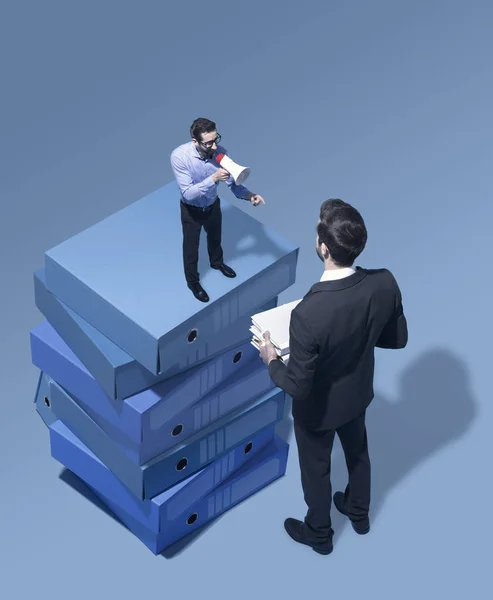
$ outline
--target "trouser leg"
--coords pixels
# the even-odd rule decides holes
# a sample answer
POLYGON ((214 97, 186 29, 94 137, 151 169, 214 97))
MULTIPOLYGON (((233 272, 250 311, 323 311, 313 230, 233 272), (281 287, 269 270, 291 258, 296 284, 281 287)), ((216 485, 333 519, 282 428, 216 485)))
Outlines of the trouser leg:
POLYGON ((305 520, 305 532, 307 537, 315 542, 323 542, 332 537, 333 533, 330 514, 332 490, 330 477, 331 473, 331 455, 335 433, 334 430, 319 432, 310 431, 294 419, 294 429, 298 450, 302 485, 305 501, 308 507, 308 511, 305 520))
POLYGON ((211 267, 217 267, 224 263, 222 245, 222 214, 219 197, 214 203, 204 222, 204 229, 207 235, 207 244, 210 263, 211 267))
POLYGON ((181 213, 181 217, 183 236, 183 262, 186 281, 190 284, 199 282, 198 264, 199 246, 202 223, 197 216, 193 214, 192 210, 180 201, 181 213))
POLYGON ((337 434, 341 442, 345 457, 348 473, 348 484, 345 491, 345 510, 350 518, 358 527, 365 528, 369 525, 369 513, 371 490, 371 467, 368 449, 367 434, 365 421, 366 413, 337 429, 337 434))

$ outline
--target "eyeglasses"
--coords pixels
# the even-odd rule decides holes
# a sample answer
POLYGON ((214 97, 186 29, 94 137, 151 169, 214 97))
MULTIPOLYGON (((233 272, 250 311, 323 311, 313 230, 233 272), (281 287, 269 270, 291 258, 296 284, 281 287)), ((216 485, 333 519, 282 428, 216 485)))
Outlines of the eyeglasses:
POLYGON ((205 147, 208 148, 212 148, 215 142, 218 145, 221 140, 221 135, 218 134, 215 139, 209 142, 205 142, 201 141, 200 144, 205 147))

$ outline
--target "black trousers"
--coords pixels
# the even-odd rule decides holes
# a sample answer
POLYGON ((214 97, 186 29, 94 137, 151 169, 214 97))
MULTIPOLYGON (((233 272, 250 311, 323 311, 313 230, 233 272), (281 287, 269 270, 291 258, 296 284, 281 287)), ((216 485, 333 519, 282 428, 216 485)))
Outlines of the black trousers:
POLYGON ((217 198, 211 206, 206 210, 192 206, 180 201, 182 229, 183 233, 183 262, 186 281, 190 284, 199 282, 198 262, 200 235, 203 227, 207 235, 207 244, 210 263, 211 267, 217 267, 223 263, 223 253, 221 244, 222 228, 222 215, 219 198, 217 198))
POLYGON ((294 429, 298 450, 303 491, 308 510, 305 520, 305 532, 310 540, 322 542, 333 536, 331 517, 332 488, 330 479, 331 471, 331 455, 335 434, 339 437, 344 452, 349 478, 345 493, 345 509, 349 517, 358 527, 365 528, 369 523, 371 470, 365 421, 366 411, 360 416, 336 429, 318 432, 311 431, 294 419, 294 429))

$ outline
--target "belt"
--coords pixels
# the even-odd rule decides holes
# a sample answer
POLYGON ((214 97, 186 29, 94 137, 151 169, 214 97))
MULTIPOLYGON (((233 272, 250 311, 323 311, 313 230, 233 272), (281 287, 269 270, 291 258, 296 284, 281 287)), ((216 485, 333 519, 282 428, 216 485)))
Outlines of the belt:
POLYGON ((220 199, 217 196, 213 203, 208 206, 202 207, 197 206, 190 204, 186 202, 182 199, 180 199, 180 202, 189 208, 190 208, 204 212, 211 210, 213 205, 216 204, 214 203, 220 199))

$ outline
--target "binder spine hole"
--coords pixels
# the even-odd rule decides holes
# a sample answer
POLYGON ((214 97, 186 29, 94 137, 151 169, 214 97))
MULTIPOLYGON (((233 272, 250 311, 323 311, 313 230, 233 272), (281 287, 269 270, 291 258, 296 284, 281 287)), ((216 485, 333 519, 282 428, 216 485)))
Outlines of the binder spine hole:
POLYGON ((172 435, 173 437, 177 436, 181 434, 183 430, 183 426, 182 424, 178 424, 178 425, 174 427, 172 431, 172 435))
POLYGON ((244 453, 247 454, 251 451, 253 446, 252 442, 250 442, 245 446, 244 451, 244 453))
POLYGON ((189 333, 187 337, 188 343, 192 343, 197 339, 198 333, 197 329, 192 329, 189 333))
POLYGON ((197 513, 193 513, 192 516, 191 514, 187 520, 187 524, 190 525, 194 523, 197 519, 198 518, 198 514, 197 513))
POLYGON ((240 351, 236 353, 233 359, 233 363, 235 364, 241 360, 242 356, 242 352, 240 351))
POLYGON ((181 471, 187 467, 188 462, 187 458, 183 458, 179 460, 176 465, 176 470, 181 471))
POLYGON ((44 398, 44 402, 47 407, 50 407, 50 401, 48 397, 46 395, 44 398))

